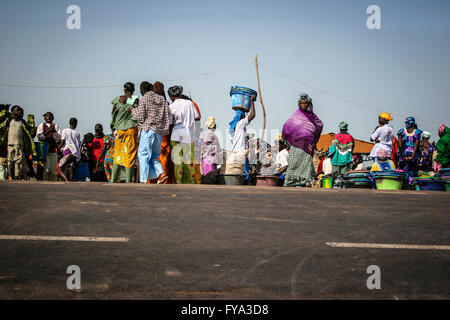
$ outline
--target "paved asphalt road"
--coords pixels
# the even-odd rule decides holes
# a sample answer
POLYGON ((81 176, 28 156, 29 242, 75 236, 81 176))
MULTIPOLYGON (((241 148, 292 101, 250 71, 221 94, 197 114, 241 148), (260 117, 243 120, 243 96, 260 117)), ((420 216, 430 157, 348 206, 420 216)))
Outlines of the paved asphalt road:
POLYGON ((450 299, 450 250, 437 250, 329 247, 328 242, 431 245, 450 246, 450 193, 438 192, 355 190, 321 190, 241 186, 104 184, 90 183, 0 182, 0 235, 107 237, 127 238, 127 242, 108 242, 25 240, 0 239, 0 299, 450 299), (81 290, 73 291, 66 289, 67 269, 72 264, 81 268, 81 290), (366 269, 371 265, 379 265, 381 273, 381 289, 368 290, 366 283, 369 276, 366 269))

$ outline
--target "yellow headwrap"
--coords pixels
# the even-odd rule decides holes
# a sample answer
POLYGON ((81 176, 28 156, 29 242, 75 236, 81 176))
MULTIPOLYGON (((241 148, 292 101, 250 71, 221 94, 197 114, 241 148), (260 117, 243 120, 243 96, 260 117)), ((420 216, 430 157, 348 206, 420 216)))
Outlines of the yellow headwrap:
POLYGON ((215 120, 215 118, 211 116, 212 117, 208 117, 207 121, 205 123, 206 127, 210 129, 211 129, 216 125, 215 120))
POLYGON ((385 112, 382 113, 378 116, 388 121, 392 121, 394 119, 390 116, 392 115, 385 112))

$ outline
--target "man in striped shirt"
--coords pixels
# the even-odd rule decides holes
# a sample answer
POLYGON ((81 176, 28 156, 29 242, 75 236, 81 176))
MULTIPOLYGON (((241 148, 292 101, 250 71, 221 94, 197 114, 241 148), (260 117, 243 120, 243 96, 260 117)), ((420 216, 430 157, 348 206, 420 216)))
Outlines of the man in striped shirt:
POLYGON ((149 82, 145 81, 141 83, 140 88, 142 97, 139 100, 139 106, 136 108, 130 108, 129 110, 137 121, 141 132, 138 151, 138 155, 140 170, 140 183, 148 183, 152 179, 158 178, 158 184, 162 183, 168 178, 164 173, 162 166, 158 159, 160 155, 162 136, 169 134, 170 118, 170 112, 168 102, 161 96, 152 91, 152 86, 149 82))

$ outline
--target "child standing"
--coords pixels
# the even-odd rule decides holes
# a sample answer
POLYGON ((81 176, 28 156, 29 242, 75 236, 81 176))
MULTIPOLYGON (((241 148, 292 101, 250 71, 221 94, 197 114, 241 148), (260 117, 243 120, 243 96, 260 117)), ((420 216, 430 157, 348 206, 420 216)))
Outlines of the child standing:
POLYGON ((39 141, 49 143, 48 150, 42 175, 43 180, 50 181, 57 181, 57 169, 58 159, 57 155, 58 149, 57 144, 60 143, 61 135, 61 131, 58 126, 59 125, 53 123, 54 117, 51 112, 47 112, 43 115, 45 122, 40 124, 37 129, 37 133, 39 141))
POLYGON ((76 118, 71 118, 69 121, 70 128, 62 129, 61 140, 62 157, 59 162, 59 174, 63 177, 66 182, 73 180, 74 168, 76 164, 81 158, 80 145, 81 143, 80 138, 80 134, 75 130, 78 122, 76 118))

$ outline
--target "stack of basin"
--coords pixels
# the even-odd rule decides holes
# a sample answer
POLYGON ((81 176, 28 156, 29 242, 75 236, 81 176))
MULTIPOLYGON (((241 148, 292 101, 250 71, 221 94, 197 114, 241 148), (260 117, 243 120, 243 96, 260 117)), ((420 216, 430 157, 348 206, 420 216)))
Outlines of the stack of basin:
POLYGON ((434 177, 418 177, 414 178, 413 183, 414 184, 417 191, 445 191, 446 187, 446 181, 442 180, 440 176, 436 176, 434 177))
POLYGON ((344 182, 345 188, 355 188, 372 189, 373 187, 373 180, 372 180, 370 175, 370 171, 366 170, 361 170, 357 171, 350 171, 346 174, 344 176, 344 182))

